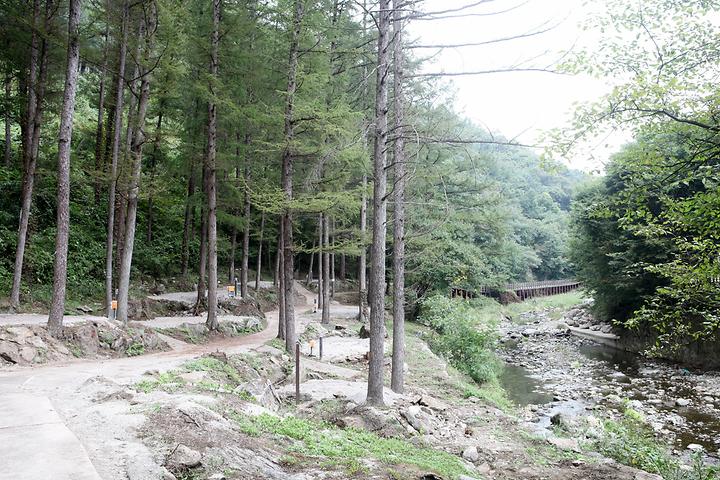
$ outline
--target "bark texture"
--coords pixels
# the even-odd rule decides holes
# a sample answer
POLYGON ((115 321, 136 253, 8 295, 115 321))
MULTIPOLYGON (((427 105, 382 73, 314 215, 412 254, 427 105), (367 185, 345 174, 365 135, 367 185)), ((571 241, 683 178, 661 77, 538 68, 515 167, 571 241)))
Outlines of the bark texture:
POLYGON ((363 174, 362 183, 363 188, 362 193, 360 216, 360 254, 358 268, 359 302, 358 313, 358 317, 361 322, 365 322, 366 318, 365 307, 367 292, 367 249, 366 245, 367 227, 367 175, 363 174))
POLYGON ((244 217, 245 223, 243 233, 243 253, 241 267, 241 294, 242 298, 247 298, 248 294, 248 280, 249 258, 251 211, 250 192, 249 193, 250 172, 249 163, 246 159, 244 178, 245 191, 244 196, 244 217))
POLYGON ((216 190, 217 186, 216 175, 216 153, 217 147, 216 143, 217 129, 217 109, 214 98, 215 94, 213 80, 217 77, 218 71, 219 32, 220 20, 220 0, 212 0, 213 22, 213 29, 211 34, 210 91, 210 100, 208 104, 208 153, 206 158, 208 175, 208 190, 207 194, 208 210, 208 283, 207 314, 206 325, 210 331, 219 329, 219 323, 217 317, 217 204, 216 190))
MULTIPOLYGON (((11 152, 11 117, 9 106, 6 110, 4 118, 4 161, 5 167, 10 168, 12 163, 11 152)), ((4 86, 5 88, 5 99, 7 103, 11 97, 12 87, 12 76, 9 70, 6 74, 4 86)))
POLYGON ((105 272, 105 303, 108 319, 112 316, 111 304, 113 296, 113 255, 115 223, 115 212, 117 177, 118 165, 122 132, 123 104, 124 96, 124 75, 126 63, 128 34, 128 24, 129 8, 127 0, 123 4, 122 9, 121 32, 119 43, 117 83, 115 88, 114 127, 112 145, 108 199, 108 207, 105 272))
POLYGON ((259 289, 261 277, 262 263, 263 239, 265 224, 265 214, 264 211, 261 215, 261 223, 260 228, 258 245, 257 266, 255 277, 255 291, 257 292, 259 289))
POLYGON ((283 257, 282 266, 284 283, 283 287, 285 311, 285 336, 286 350, 294 358, 296 340, 293 297, 294 283, 293 222, 290 202, 293 197, 293 173, 295 124, 294 119, 294 98, 297 86, 297 75, 300 33, 304 11, 304 2, 300 0, 295 0, 290 42, 288 65, 288 77, 284 124, 285 147, 282 162, 282 186, 287 204, 283 219, 283 257))
POLYGON ((368 405, 383 405, 383 390, 385 283, 386 203, 387 178, 386 174, 387 154, 386 150, 388 130, 387 112, 388 108, 388 77, 389 69, 388 62, 390 11, 389 7, 390 0, 380 0, 379 4, 375 115, 375 133, 373 153, 373 174, 374 178, 373 201, 373 234, 371 250, 371 263, 369 300, 370 310, 370 343, 367 400, 368 405))
POLYGON ((128 319, 128 309, 130 278, 135 238, 138 202, 142 162, 143 147, 146 139, 145 130, 145 121, 150 95, 150 84, 149 57, 152 49, 153 35, 146 32, 153 32, 155 19, 153 10, 147 17, 147 25, 145 16, 141 16, 140 31, 145 44, 144 48, 141 85, 132 143, 130 151, 131 167, 127 192, 127 204, 125 218, 124 239, 120 267, 117 320, 126 323, 128 319))
POLYGON ((404 387, 405 327, 404 323, 405 317, 405 201, 406 172, 404 134, 405 101, 403 85, 404 77, 404 59, 402 42, 403 34, 402 14, 398 5, 399 0, 393 0, 393 25, 394 37, 393 41, 394 99, 394 131, 396 138, 393 147, 394 175, 394 218, 393 241, 393 337, 391 379, 391 389, 397 393, 403 393, 404 387))
POLYGON ((65 81, 58 144, 58 158, 57 229, 55 249, 53 288, 53 293, 48 322, 48 330, 56 337, 61 331, 64 311, 67 276, 67 259, 69 235, 70 166, 70 160, 73 120, 78 79, 79 53, 79 25, 81 13, 81 0, 70 0, 68 14, 68 45, 65 81))
POLYGON ((329 227, 329 220, 328 215, 324 214, 322 218, 323 222, 322 229, 323 239, 322 237, 323 246, 322 253, 323 259, 322 266, 323 270, 322 307, 321 323, 325 324, 329 324, 330 320, 330 278, 329 227))

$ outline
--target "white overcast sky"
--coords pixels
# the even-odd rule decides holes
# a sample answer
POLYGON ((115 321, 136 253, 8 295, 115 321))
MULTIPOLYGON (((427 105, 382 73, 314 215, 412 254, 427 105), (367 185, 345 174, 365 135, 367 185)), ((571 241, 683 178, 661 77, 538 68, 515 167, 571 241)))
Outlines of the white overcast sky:
MULTIPOLYGON (((591 11, 584 0, 495 0, 466 11, 478 13, 501 11, 516 5, 522 5, 513 11, 494 16, 458 18, 428 21, 414 20, 409 26, 408 40, 415 40, 417 44, 453 44, 491 40, 525 33, 554 26, 551 31, 533 37, 483 46, 435 50, 414 50, 417 57, 438 54, 422 68, 427 72, 452 72, 484 70, 512 66, 529 59, 531 66, 543 66, 551 63, 575 45, 592 45, 594 32, 583 31, 580 24, 591 11)), ((527 144, 537 144, 544 130, 561 127, 569 121, 575 103, 596 100, 608 91, 612 82, 585 77, 539 73, 515 72, 475 76, 453 77, 451 81, 456 90, 456 107, 463 115, 493 131, 527 144)), ((578 152, 566 161, 571 167, 586 170, 602 170, 602 162, 623 143, 629 139, 629 135, 617 135, 592 143, 593 159, 586 152, 578 152)), ((422 10, 427 11, 440 11, 468 4, 473 0, 424 0, 422 10)), ((603 2, 593 1, 597 8, 603 2)))

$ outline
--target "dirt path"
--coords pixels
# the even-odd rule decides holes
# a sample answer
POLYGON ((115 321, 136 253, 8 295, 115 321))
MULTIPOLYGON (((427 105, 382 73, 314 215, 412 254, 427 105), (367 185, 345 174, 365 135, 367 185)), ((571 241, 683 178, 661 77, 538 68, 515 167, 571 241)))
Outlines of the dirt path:
MULTIPOLYGON (((235 337, 203 345, 193 345, 175 342, 173 351, 128 358, 101 360, 78 360, 41 367, 16 367, 0 372, 0 457, 4 460, 0 474, 0 480, 23 480, 46 479, 50 471, 54 480, 126 479, 128 465, 135 465, 139 475, 133 478, 155 479, 148 466, 147 477, 142 474, 144 465, 154 465, 146 448, 131 432, 144 416, 112 411, 112 404, 97 404, 98 389, 93 393, 93 385, 104 382, 120 389, 139 380, 145 372, 153 370, 162 371, 175 368, 184 362, 205 353, 221 350, 227 353, 238 353, 258 347, 276 337, 278 325, 278 310, 266 313, 266 328, 258 333, 242 337, 235 337)), ((296 317, 306 313, 315 295, 297 283, 296 290, 306 302, 295 306, 296 317)), ((4 318, 0 321, 16 323, 19 319, 4 318)), ((178 317, 178 324, 187 321, 189 317, 178 317)))

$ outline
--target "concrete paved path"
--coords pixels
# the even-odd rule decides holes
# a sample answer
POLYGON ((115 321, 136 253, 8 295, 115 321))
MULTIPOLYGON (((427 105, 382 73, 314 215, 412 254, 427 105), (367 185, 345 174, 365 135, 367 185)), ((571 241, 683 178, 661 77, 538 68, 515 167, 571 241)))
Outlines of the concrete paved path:
POLYGON ((86 451, 75 435, 69 430, 53 407, 47 397, 20 393, 0 395, 0 480, 38 480, 42 479, 65 480, 101 480, 89 458, 86 451))
MULTIPOLYGON (((234 337, 203 345, 173 345, 173 351, 127 358, 102 360, 72 360, 64 363, 28 368, 12 367, 0 371, 0 480, 71 480, 126 479, 124 462, 133 462, 130 445, 118 444, 118 439, 107 435, 112 425, 102 426, 85 421, 85 414, 92 411, 92 407, 79 407, 88 400, 78 396, 82 385, 90 379, 104 377, 120 384, 128 385, 139 380, 146 371, 174 369, 186 361, 206 353, 220 350, 229 353, 245 352, 263 345, 276 336, 278 325, 278 311, 266 312, 266 327, 263 331, 243 337, 234 337)), ((296 289, 307 302, 303 305, 297 305, 295 311, 300 328, 316 317, 307 313, 315 295, 298 284, 296 289)), ((47 315, 2 315, 0 325, 46 323, 47 315)), ((341 378, 352 378, 352 371, 317 363, 314 368, 341 378)), ((351 315, 351 307, 333 305, 332 314, 351 315)), ((192 317, 175 317, 169 324, 200 320, 192 317)), ((65 321, 87 321, 90 316, 68 316, 65 321)), ((363 390, 360 386, 356 393, 360 396, 363 390)))

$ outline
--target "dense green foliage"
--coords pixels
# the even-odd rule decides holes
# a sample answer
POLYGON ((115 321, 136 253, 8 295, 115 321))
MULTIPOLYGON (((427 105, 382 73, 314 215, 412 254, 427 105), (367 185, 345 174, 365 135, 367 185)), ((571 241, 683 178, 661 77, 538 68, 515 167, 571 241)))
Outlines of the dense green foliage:
MULTIPOLYGON (((418 169, 412 183, 413 194, 408 221, 412 232, 408 241, 408 281, 420 299, 430 291, 444 291, 451 286, 474 290, 481 286, 496 286, 511 281, 557 279, 573 276, 567 257, 567 228, 571 198, 575 187, 585 178, 583 174, 558 165, 543 165, 537 156, 527 149, 513 146, 480 144, 472 147, 434 147, 428 149, 425 170, 418 169)), ((470 137, 491 142, 491 138, 487 133, 472 126, 455 124, 453 130, 470 137)))
POLYGON ((657 339, 655 352, 668 352, 697 340, 717 339, 720 328, 720 184, 720 152, 717 84, 712 80, 720 69, 720 53, 717 49, 717 24, 713 20, 719 6, 702 0, 685 2, 667 1, 644 6, 611 0, 608 10, 594 19, 591 27, 618 34, 602 38, 603 53, 593 56, 586 52, 571 66, 575 69, 598 75, 615 75, 624 80, 603 101, 578 109, 574 129, 563 133, 574 142, 583 132, 632 127, 636 140, 617 154, 606 168, 606 176, 579 195, 574 214, 572 255, 579 277, 595 295, 598 313, 657 339))
MULTIPOLYGON (((432 350, 444 357, 456 368, 480 384, 497 380, 497 375, 501 366, 493 351, 497 337, 497 324, 499 317, 489 318, 484 315, 480 306, 482 300, 470 302, 459 299, 452 299, 439 295, 427 298, 423 302, 419 322, 432 328, 435 332, 428 340, 432 350)), ((483 302, 496 303, 488 299, 483 302)))
MULTIPOLYGON (((323 212, 334 218, 333 252, 347 256, 347 272, 355 272, 359 251, 370 240, 360 236, 358 227, 363 174, 368 174, 372 84, 373 30, 353 2, 307 2, 301 30, 298 88, 294 95, 295 137, 289 147, 283 137, 287 59, 292 2, 223 1, 218 76, 211 79, 207 73, 211 17, 207 1, 147 0, 130 4, 127 84, 135 67, 139 18, 157 7, 158 24, 150 57, 150 98, 146 123, 136 238, 132 265, 134 286, 180 277, 187 264, 186 288, 196 282, 203 202, 202 166, 206 148, 207 102, 214 99, 218 110, 218 259, 223 279, 233 256, 239 265, 242 231, 250 223, 250 267, 257 264, 261 217, 265 216, 263 268, 267 277, 273 270, 279 215, 287 208, 293 209, 298 269, 307 269, 316 235, 318 213, 323 212), (296 155, 294 199, 289 206, 280 191, 280 159, 286 146, 296 155), (244 215, 244 196, 250 197, 250 216, 244 215), (183 238, 186 221, 190 226, 187 246, 183 238)), ((566 256, 566 226, 572 189, 582 175, 560 167, 545 168, 531 150, 513 146, 464 120, 438 101, 442 87, 434 81, 409 81, 409 122, 416 136, 407 141, 410 173, 408 192, 408 293, 419 298, 452 285, 471 289, 516 280, 560 278, 571 274, 566 256)), ((84 5, 81 45, 82 60, 72 148, 71 199, 68 293, 71 298, 101 298, 103 289, 112 124, 122 1, 84 5), (98 108, 104 107, 105 126, 98 131, 98 108), (104 82, 104 102, 99 105, 100 83, 104 82)), ((21 294, 25 303, 48 300, 52 275, 54 242, 58 108, 63 77, 65 2, 61 2, 41 34, 49 54, 46 95, 21 294)), ((33 12, 27 2, 7 1, 2 13, 0 64, 11 93, 2 92, 3 111, 9 113, 11 129, 11 160, 0 172, 0 295, 10 291, 24 166, 21 161, 23 113, 28 97, 23 85, 28 70, 30 34, 22 27, 33 12)), ((126 125, 133 115, 124 113, 115 216, 120 223, 127 194, 130 158, 126 150, 126 125)), ((125 89, 126 107, 134 97, 125 89)), ((418 68, 413 59, 408 70, 418 68)))
POLYGON ((702 459, 702 455, 695 455, 690 469, 684 468, 678 460, 672 457, 667 447, 658 441, 639 413, 627 407, 622 418, 618 421, 606 420, 601 423, 601 432, 595 432, 596 439, 589 443, 589 447, 621 463, 652 473, 661 475, 664 480, 713 480, 719 477, 717 468, 706 465, 702 459))

